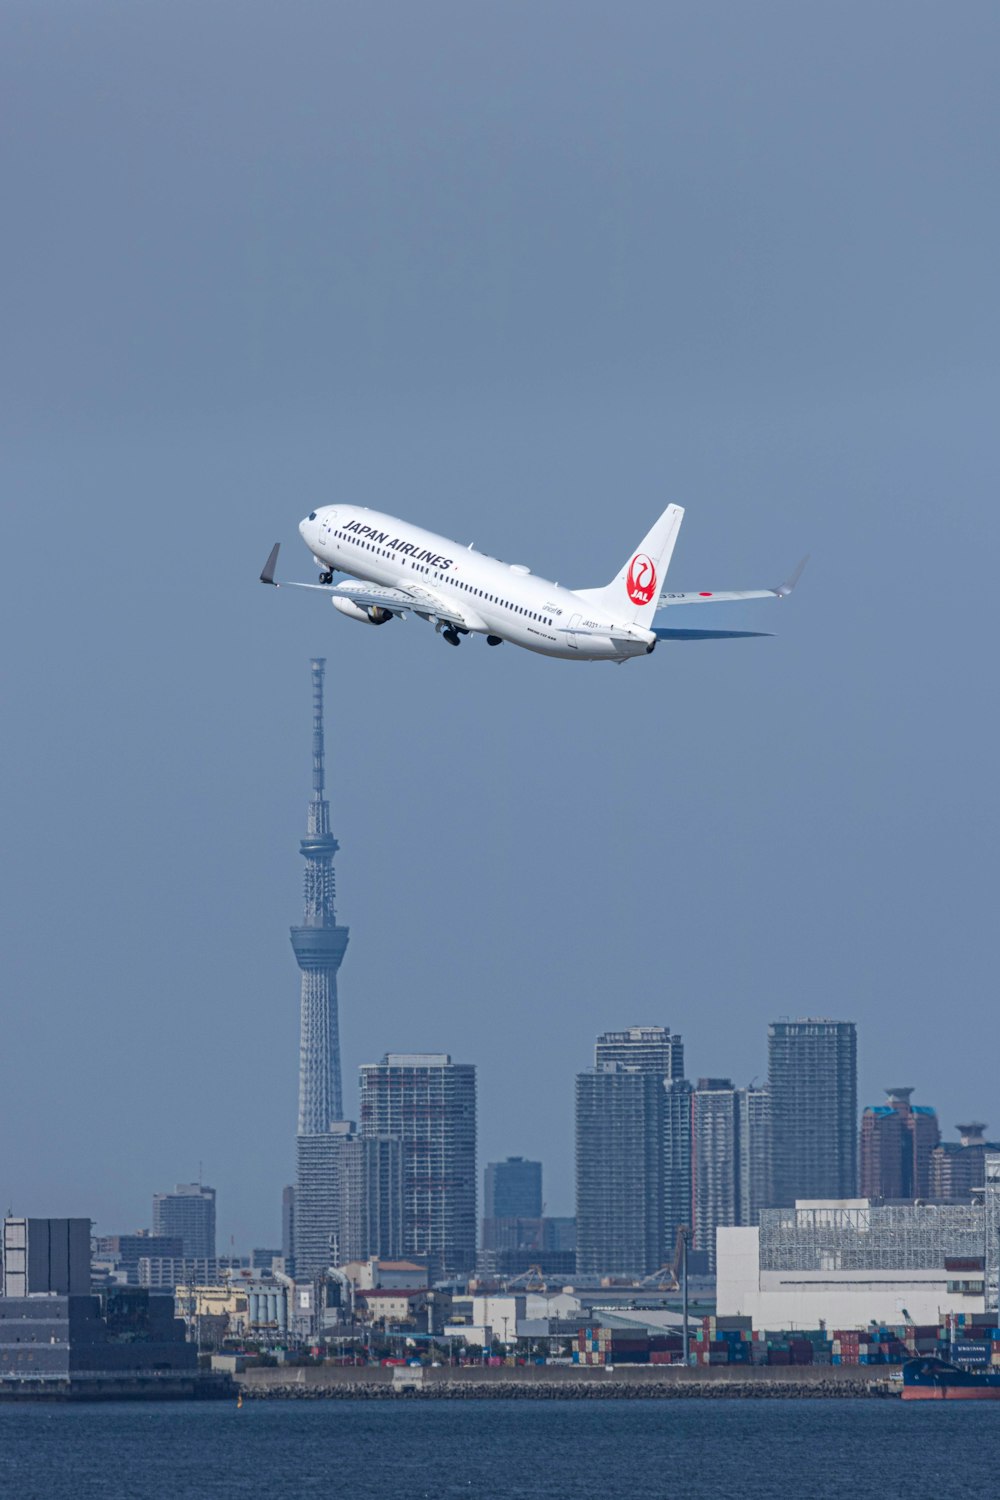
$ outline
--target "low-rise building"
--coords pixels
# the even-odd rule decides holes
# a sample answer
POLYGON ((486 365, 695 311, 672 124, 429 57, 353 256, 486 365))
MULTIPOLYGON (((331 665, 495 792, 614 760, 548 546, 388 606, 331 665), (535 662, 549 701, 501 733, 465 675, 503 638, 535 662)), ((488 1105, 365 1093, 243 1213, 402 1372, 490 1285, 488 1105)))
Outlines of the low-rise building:
POLYGON ((184 1326, 175 1319, 172 1299, 134 1288, 115 1288, 98 1295, 45 1292, 0 1298, 0 1381, 81 1388, 103 1382, 142 1378, 165 1383, 168 1376, 193 1376, 197 1367, 197 1350, 185 1340, 184 1326))
POLYGON ((760 1226, 718 1229, 717 1309, 719 1316, 751 1316, 755 1329, 866 1328, 871 1322, 936 1324, 941 1313, 981 1313, 985 1310, 983 1274, 973 1269, 982 1262, 986 1222, 983 1205, 928 1204, 875 1206, 866 1199, 800 1200, 793 1209, 763 1211, 760 1226))

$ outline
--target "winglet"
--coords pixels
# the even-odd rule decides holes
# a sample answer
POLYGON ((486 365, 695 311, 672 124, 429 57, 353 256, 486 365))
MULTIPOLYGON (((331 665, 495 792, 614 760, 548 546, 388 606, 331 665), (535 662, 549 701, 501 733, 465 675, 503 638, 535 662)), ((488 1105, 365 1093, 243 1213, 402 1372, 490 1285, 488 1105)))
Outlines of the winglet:
POLYGON ((274 575, 280 547, 280 543, 275 543, 270 552, 260 576, 260 582, 278 587, 274 575))
POLYGON ((809 559, 808 553, 799 563, 787 580, 776 587, 773 592, 780 598, 788 597, 795 587, 809 559))

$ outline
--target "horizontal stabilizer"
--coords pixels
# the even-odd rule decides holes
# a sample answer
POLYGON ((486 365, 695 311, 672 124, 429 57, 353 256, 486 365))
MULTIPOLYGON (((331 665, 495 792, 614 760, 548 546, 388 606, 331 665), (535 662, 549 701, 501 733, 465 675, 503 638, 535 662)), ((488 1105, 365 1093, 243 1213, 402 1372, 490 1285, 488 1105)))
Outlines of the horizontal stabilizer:
POLYGON ((784 599, 792 593, 808 561, 808 554, 800 562, 786 581, 774 587, 763 589, 728 591, 664 592, 661 596, 658 609, 662 610, 677 605, 683 605, 725 602, 740 602, 755 599, 771 598, 784 599))
POLYGON ((690 641, 695 640, 728 639, 762 637, 772 637, 774 633, 770 632, 728 630, 689 629, 662 627, 654 627, 653 632, 658 640, 690 641))

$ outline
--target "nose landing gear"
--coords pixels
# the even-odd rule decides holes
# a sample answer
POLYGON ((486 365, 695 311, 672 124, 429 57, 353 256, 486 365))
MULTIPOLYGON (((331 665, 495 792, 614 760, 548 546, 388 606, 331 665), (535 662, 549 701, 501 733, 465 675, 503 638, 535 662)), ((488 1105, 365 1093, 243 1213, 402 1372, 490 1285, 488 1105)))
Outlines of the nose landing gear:
POLYGON ((331 584, 333 579, 333 571, 325 570, 320 572, 318 576, 320 584, 325 586, 331 584))
POLYGON ((501 637, 490 634, 486 636, 486 644, 492 647, 501 645, 503 642, 501 637))

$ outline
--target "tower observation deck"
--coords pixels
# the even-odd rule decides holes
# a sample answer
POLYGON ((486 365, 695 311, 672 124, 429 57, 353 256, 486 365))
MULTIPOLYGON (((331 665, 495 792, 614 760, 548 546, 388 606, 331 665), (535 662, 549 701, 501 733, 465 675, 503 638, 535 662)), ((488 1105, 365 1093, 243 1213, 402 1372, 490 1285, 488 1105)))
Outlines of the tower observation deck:
POLYGON ((349 929, 336 924, 334 857, 340 845, 330 831, 329 805, 325 797, 323 702, 325 658, 311 659, 313 707, 312 759, 312 793, 308 807, 307 834, 300 842, 300 850, 306 862, 304 881, 304 912, 302 924, 291 928, 291 941, 301 972, 301 1017, 298 1117, 297 1135, 327 1134, 332 1123, 342 1118, 342 1094, 337 985, 337 975, 348 943, 349 929))

